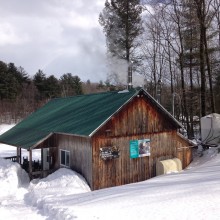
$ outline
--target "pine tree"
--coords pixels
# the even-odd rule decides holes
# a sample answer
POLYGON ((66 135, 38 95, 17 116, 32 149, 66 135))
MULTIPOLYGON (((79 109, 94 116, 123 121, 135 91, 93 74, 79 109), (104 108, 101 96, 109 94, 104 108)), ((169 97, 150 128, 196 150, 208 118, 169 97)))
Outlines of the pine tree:
POLYGON ((33 80, 34 84, 36 87, 39 93, 39 97, 36 97, 37 101, 38 99, 40 100, 44 100, 42 99, 46 98, 46 93, 45 95, 46 87, 46 79, 47 79, 45 74, 44 74, 42 70, 39 69, 37 73, 34 75, 33 80))
POLYGON ((72 76, 71 72, 66 74, 63 74, 60 79, 62 97, 63 96, 65 97, 70 96, 83 94, 82 88, 82 84, 81 79, 77 76, 72 76))
POLYGON ((21 93, 22 89, 22 85, 23 79, 18 70, 13 63, 9 63, 8 65, 1 61, 0 62, 0 95, 1 99, 15 100, 17 96, 21 93))
POLYGON ((140 0, 106 0, 105 7, 100 15, 99 20, 100 23, 106 36, 106 43, 109 54, 113 57, 123 60, 127 61, 127 72, 130 73, 130 66, 132 62, 133 67, 137 66, 139 58, 136 52, 136 49, 139 45, 137 38, 141 33, 142 29, 141 20, 141 15, 142 9, 140 5, 140 0))
POLYGON ((50 98, 49 99, 53 98, 60 97, 61 93, 61 88, 59 82, 59 80, 53 75, 49 76, 46 80, 45 85, 45 92, 46 98, 50 98))

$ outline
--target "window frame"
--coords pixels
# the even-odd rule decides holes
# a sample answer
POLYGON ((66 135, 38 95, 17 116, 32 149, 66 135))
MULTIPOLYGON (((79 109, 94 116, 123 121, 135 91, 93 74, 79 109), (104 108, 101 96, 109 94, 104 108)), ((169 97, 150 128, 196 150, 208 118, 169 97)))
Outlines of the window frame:
POLYGON ((60 166, 70 168, 70 151, 62 149, 60 149, 60 166), (65 161, 65 164, 62 163, 62 152, 64 152, 65 156, 64 154, 65 159, 64 157, 65 161))

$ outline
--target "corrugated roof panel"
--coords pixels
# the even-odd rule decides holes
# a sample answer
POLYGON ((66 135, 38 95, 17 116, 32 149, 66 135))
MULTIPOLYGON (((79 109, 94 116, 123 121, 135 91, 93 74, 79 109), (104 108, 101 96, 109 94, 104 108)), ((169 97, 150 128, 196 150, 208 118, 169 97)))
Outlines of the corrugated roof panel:
POLYGON ((125 93, 110 92, 64 98, 54 99, 47 103, 46 105, 39 109, 7 132, 0 136, 0 141, 8 144, 28 149, 33 146, 51 133, 66 133, 84 136, 88 136, 115 112, 134 95, 137 91, 133 90, 125 93))
POLYGON ((1 136, 1 141, 4 143, 9 144, 7 145, 19 146, 23 148, 27 149, 31 147, 37 143, 41 140, 42 140, 50 134, 50 132, 36 130, 28 128, 17 128, 15 129, 13 128, 11 129, 2 135, 1 136))

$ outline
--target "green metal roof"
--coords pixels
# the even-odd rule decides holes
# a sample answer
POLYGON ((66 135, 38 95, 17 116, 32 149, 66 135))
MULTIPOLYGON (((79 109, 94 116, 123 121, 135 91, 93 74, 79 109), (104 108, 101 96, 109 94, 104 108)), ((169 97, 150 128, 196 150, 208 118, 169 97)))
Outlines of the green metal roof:
POLYGON ((40 143, 54 133, 62 133, 71 134, 79 136, 86 136, 90 137, 109 119, 137 94, 141 91, 143 91, 147 98, 161 111, 172 121, 177 128, 182 127, 182 125, 162 106, 151 96, 146 91, 142 89, 138 91, 133 89, 129 91, 124 91, 118 92, 118 91, 76 96, 65 98, 58 98, 52 100, 15 126, 11 129, 0 136, 0 143, 3 143, 27 149, 36 147, 40 143))
POLYGON ((97 129, 126 103, 138 92, 135 89, 128 92, 109 92, 63 98, 58 98, 52 100, 25 119, 8 131, 0 136, 0 142, 27 149, 35 146, 50 135, 54 133, 65 133, 83 136, 91 136, 97 129))

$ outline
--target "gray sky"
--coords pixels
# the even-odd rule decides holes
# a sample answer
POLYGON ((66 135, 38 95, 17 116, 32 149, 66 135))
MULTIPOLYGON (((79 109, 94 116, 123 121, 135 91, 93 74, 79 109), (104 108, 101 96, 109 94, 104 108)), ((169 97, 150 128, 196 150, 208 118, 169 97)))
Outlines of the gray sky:
POLYGON ((105 0, 0 0, 0 60, 7 63, 12 62, 17 66, 22 66, 31 77, 41 68, 48 76, 53 74, 58 78, 65 73, 71 73, 80 77, 84 82, 89 78, 92 82, 106 79, 105 42, 105 38, 101 27, 98 22, 98 18, 99 14, 103 8, 105 0))

